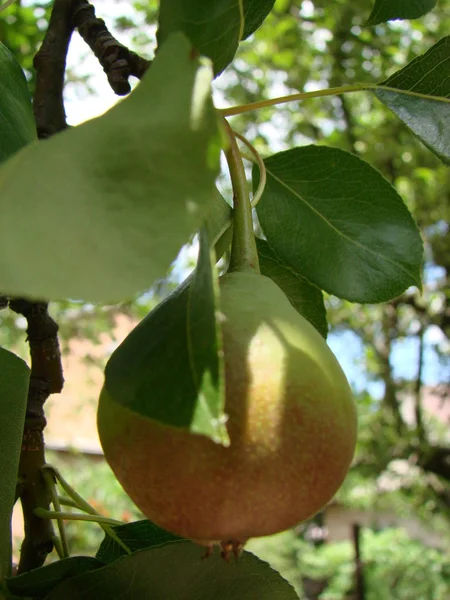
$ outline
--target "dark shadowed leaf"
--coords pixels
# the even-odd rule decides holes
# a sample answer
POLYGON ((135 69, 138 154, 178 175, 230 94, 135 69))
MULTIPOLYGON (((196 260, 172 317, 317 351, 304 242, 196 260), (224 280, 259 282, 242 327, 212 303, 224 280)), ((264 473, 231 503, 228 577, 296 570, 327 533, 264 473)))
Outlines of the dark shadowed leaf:
MULTIPOLYGON (((296 273, 305 277, 321 289, 342 298, 357 302, 381 302, 397 296, 410 285, 421 286, 420 273, 422 258, 422 241, 416 225, 399 195, 380 173, 359 158, 344 151, 327 147, 308 146, 279 153, 266 160, 267 184, 262 198, 257 207, 258 216, 264 233, 273 252, 296 273)), ((254 168, 254 185, 258 186, 259 170, 254 168)))
MULTIPOLYGON (((163 545, 169 542, 180 541, 181 538, 160 528, 147 520, 143 520, 115 527, 113 529, 115 533, 131 552, 163 545)), ((122 546, 109 535, 105 535, 97 553, 96 558, 108 564, 127 554, 123 546, 122 546)))
POLYGON ((157 37, 159 46, 173 31, 182 31, 192 42, 198 52, 212 60, 215 74, 220 74, 233 59, 239 44, 240 39, 245 39, 259 27, 274 5, 274 0, 243 0, 244 21, 242 22, 239 6, 239 0, 184 0, 160 0, 159 23, 157 37))
POLYGON ((416 58, 405 67, 384 81, 380 85, 413 93, 413 95, 380 88, 375 91, 376 96, 394 112, 413 132, 416 136, 446 164, 450 166, 450 35, 442 39, 424 54, 416 58))
POLYGON ((259 27, 270 12, 275 4, 275 0, 243 0, 244 8, 244 26, 243 39, 245 39, 258 29, 259 27))
POLYGON ((15 155, 0 167, 0 236, 2 247, 0 259, 0 277, 3 292, 46 298, 68 297, 107 302, 126 298, 149 287, 158 278, 164 275, 180 248, 200 226, 211 204, 215 190, 214 182, 218 171, 221 139, 216 112, 211 99, 211 69, 192 57, 190 44, 180 32, 167 40, 143 80, 132 94, 105 115, 46 140, 29 146, 15 155))
POLYGON ((36 129, 30 95, 24 74, 15 58, 0 41, 0 159, 0 163, 21 148, 36 139, 36 129))
POLYGON ((212 251, 209 246, 206 231, 202 231, 198 265, 194 274, 148 315, 127 337, 111 356, 105 368, 105 384, 111 399, 134 412, 163 423, 188 429, 208 436, 218 443, 227 443, 228 439, 223 419, 224 393, 220 349, 216 327, 215 290, 216 285, 213 280, 212 251))
POLYGON ((436 0, 375 0, 375 4, 368 20, 366 24, 370 26, 391 20, 404 19, 417 19, 433 9, 436 4, 436 0))
POLYGON ((104 562, 92 557, 77 556, 61 560, 12 578, 7 581, 8 588, 10 592, 19 596, 31 597, 34 599, 42 598, 62 582, 73 577, 91 572, 104 566, 104 562))
POLYGON ((206 560, 201 560, 205 550, 192 543, 185 541, 144 550, 120 559, 104 568, 70 580, 63 583, 47 596, 45 600, 110 600, 115 597, 124 600, 246 600, 299 600, 294 589, 275 571, 265 563, 250 553, 244 552, 237 562, 232 561, 228 563, 215 554, 206 560))
POLYGON ((266 241, 257 238, 257 244, 261 273, 270 278, 281 288, 296 310, 312 324, 321 334, 325 339, 327 336, 328 328, 325 309, 322 292, 303 277, 287 266, 272 250, 266 241))
POLYGON ((8 574, 10 566, 11 538, 11 517, 14 503, 24 422, 27 399, 30 370, 26 363, 16 355, 0 347, 0 455, 2 460, 0 494, 0 581, 8 574))

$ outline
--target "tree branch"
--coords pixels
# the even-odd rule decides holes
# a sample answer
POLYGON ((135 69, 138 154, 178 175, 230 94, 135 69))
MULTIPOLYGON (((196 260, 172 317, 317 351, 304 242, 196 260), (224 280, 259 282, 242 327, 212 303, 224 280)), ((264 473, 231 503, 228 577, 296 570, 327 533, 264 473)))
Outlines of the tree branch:
POLYGON ((31 371, 24 430, 19 468, 17 495, 21 500, 24 518, 25 537, 22 546, 18 574, 43 566, 48 554, 52 551, 54 534, 52 522, 35 516, 34 509, 38 507, 49 509, 50 503, 45 484, 41 476, 41 468, 45 463, 45 449, 43 432, 46 422, 43 405, 51 393, 59 393, 63 385, 61 359, 57 334, 58 326, 49 315, 47 303, 33 302, 24 299, 10 299, 10 308, 27 319, 28 326, 27 330, 31 359, 31 371))
POLYGON ((425 447, 425 448, 420 452, 417 463, 424 470, 435 474, 443 478, 450 483, 450 447, 433 446, 425 447))
POLYGON ((397 395, 397 387, 392 374, 392 367, 390 363, 390 358, 392 350, 392 337, 397 328, 397 310, 393 305, 387 304, 384 308, 381 326, 382 330, 382 339, 375 347, 380 363, 381 376, 385 385, 385 391, 383 399, 383 403, 391 412, 395 420, 397 433, 401 435, 404 430, 404 424, 400 410, 397 395))
POLYGON ((131 51, 115 39, 108 30, 104 21, 96 16, 94 7, 86 0, 75 0, 73 15, 73 26, 77 28, 81 36, 95 54, 107 75, 110 86, 117 95, 127 95, 131 89, 128 79, 131 75, 141 79, 150 65, 150 61, 131 51))
MULTIPOLYGON (((31 360, 31 370, 16 494, 16 498, 20 497, 23 512, 25 536, 22 545, 18 570, 19 574, 42 566, 53 547, 54 531, 51 521, 39 518, 33 512, 38 507, 50 509, 50 500, 40 471, 45 462, 45 448, 43 431, 46 425, 44 404, 50 394, 61 392, 63 385, 61 358, 57 333, 58 327, 48 313, 48 303, 35 302, 22 298, 10 298, 9 303, 11 310, 25 317, 28 325, 27 331, 31 360)), ((36 70, 36 88, 33 105, 38 137, 47 138, 67 127, 63 99, 64 79, 67 53, 73 29, 71 22, 73 0, 55 0, 47 31, 41 47, 35 56, 33 64, 36 70)))
POLYGON ((64 79, 67 53, 73 29, 71 18, 73 0, 55 0, 47 31, 41 47, 35 56, 33 64, 36 71, 37 78, 34 99, 34 111, 38 135, 40 139, 46 138, 66 128, 67 126, 63 100, 64 79))
POLYGON ((424 328, 422 324, 418 335, 419 339, 419 349, 417 375, 414 390, 415 416, 417 436, 420 442, 423 442, 425 438, 425 434, 422 411, 422 386, 424 358, 424 328))

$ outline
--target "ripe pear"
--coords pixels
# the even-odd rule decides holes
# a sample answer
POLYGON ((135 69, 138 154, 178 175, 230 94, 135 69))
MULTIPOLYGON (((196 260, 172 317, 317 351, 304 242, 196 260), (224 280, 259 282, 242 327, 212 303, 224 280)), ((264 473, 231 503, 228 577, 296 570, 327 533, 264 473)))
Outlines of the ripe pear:
POLYGON ((316 329, 296 311, 282 291, 271 279, 255 273, 231 272, 220 279, 220 305, 224 355, 227 423, 230 445, 225 447, 204 436, 159 423, 134 413, 116 402, 106 387, 102 391, 98 412, 98 429, 105 456, 123 487, 136 504, 151 521, 171 532, 207 545, 221 541, 235 550, 249 538, 277 533, 311 517, 326 505, 341 485, 352 461, 356 440, 356 412, 348 382, 334 355, 316 329))

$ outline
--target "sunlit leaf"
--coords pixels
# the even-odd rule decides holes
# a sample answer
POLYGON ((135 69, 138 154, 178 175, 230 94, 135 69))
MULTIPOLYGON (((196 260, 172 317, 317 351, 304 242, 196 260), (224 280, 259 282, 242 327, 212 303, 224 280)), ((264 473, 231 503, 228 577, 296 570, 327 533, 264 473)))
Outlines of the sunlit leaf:
POLYGON ((212 202, 219 165, 220 137, 217 116, 211 97, 211 68, 192 57, 190 44, 182 34, 173 34, 162 47, 142 82, 132 94, 105 115, 30 146, 16 154, 0 168, 0 238, 1 242, 0 277, 2 292, 48 298, 68 297, 105 302, 121 300, 150 287, 155 280, 163 276, 181 247, 200 226, 212 202))
POLYGON ((190 429, 195 433, 207 435, 218 443, 229 444, 228 434, 223 420, 225 403, 224 372, 221 333, 217 320, 218 286, 217 275, 214 268, 215 256, 214 251, 210 246, 206 229, 202 228, 199 235, 200 241, 198 262, 189 287, 189 293, 187 323, 187 339, 190 369, 197 392, 197 401, 190 429))
POLYGON ((226 431, 221 421, 224 400, 222 395, 221 370, 211 318, 215 318, 213 298, 208 294, 214 292, 204 273, 199 278, 198 274, 191 277, 153 310, 127 337, 111 356, 105 370, 105 386, 112 400, 136 413, 163 423, 205 434, 218 441, 226 441, 226 431), (203 289, 205 299, 198 298, 203 289), (189 289, 194 284, 194 291, 189 289))

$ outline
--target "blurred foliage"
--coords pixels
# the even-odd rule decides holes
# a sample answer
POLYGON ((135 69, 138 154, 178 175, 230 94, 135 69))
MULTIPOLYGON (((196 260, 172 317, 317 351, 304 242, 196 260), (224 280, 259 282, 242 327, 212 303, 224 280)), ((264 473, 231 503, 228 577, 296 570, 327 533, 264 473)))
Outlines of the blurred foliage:
MULTIPOLYGON (((413 597, 417 600, 446 600, 450 594, 450 558, 445 552, 429 547, 418 541, 411 539, 403 529, 391 528, 377 531, 367 528, 362 530, 361 541, 364 578, 367 600, 409 600, 413 597)), ((334 600, 347 600, 354 597, 354 550, 350 541, 337 542, 316 547, 297 536, 292 532, 286 532, 273 537, 250 541, 249 549, 271 564, 294 586, 301 599, 334 600)))
POLYGON ((47 27, 52 2, 38 2, 24 6, 21 0, 17 1, 0 13, 0 40, 13 54, 17 59, 24 70, 32 93, 34 91, 35 81, 35 73, 33 69, 33 58, 37 51, 43 39, 47 27))

